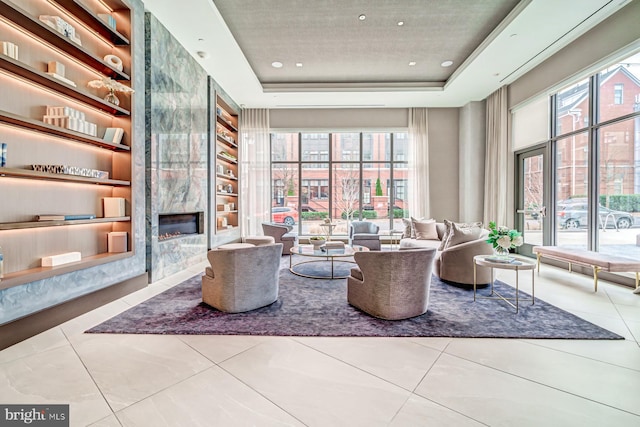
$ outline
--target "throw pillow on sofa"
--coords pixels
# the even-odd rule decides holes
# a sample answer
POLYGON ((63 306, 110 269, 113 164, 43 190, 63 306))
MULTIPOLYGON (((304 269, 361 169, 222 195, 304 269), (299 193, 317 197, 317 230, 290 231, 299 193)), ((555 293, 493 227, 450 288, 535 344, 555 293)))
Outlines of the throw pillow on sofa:
MULTIPOLYGON (((447 246, 447 242, 449 238, 454 222, 445 219, 444 221, 445 229, 444 233, 441 239, 442 243, 440 245, 438 249, 440 251, 444 250, 447 246)), ((459 229, 473 228, 477 228, 482 229, 482 222, 475 222, 473 223, 455 223, 459 229)))
POLYGON ((482 228, 477 226, 467 227, 462 227, 456 223, 452 223, 449 235, 444 247, 445 249, 464 243, 476 240, 480 238, 482 232, 482 228))
POLYGON ((436 228, 436 221, 433 219, 423 221, 416 221, 412 222, 414 227, 416 236, 416 240, 438 240, 438 236, 436 228))

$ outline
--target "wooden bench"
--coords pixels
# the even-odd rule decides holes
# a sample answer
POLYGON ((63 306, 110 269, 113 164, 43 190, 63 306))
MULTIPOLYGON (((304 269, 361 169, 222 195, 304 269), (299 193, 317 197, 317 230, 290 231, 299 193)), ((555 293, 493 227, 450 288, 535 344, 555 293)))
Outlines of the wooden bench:
POLYGON ((572 264, 576 264, 593 268, 594 290, 597 293, 598 279, 598 274, 600 271, 613 272, 635 272, 635 288, 634 293, 640 293, 639 281, 640 277, 640 260, 605 254, 597 252, 572 248, 553 246, 534 246, 533 251, 537 256, 537 268, 539 273, 541 256, 542 257, 568 262, 570 273, 572 264))

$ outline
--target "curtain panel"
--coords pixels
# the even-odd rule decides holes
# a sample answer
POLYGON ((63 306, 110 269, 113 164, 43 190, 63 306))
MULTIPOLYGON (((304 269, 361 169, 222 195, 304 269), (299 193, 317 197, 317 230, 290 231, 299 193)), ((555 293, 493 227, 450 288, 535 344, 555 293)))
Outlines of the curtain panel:
POLYGON ((416 218, 430 218, 429 170, 428 118, 428 112, 427 108, 409 108, 409 121, 408 125, 409 143, 409 179, 408 183, 409 191, 409 208, 411 215, 416 218))
POLYGON ((243 109, 240 113, 240 144, 241 184, 240 202, 242 231, 243 236, 254 235, 262 235, 262 222, 269 222, 271 216, 270 209, 271 205, 270 168, 270 142, 269 109, 243 109))
POLYGON ((484 224, 488 225, 489 221, 494 221, 498 225, 508 226, 509 221, 507 201, 509 173, 508 157, 509 153, 508 140, 508 122, 507 87, 503 86, 488 97, 486 107, 486 147, 485 170, 484 211, 484 224))

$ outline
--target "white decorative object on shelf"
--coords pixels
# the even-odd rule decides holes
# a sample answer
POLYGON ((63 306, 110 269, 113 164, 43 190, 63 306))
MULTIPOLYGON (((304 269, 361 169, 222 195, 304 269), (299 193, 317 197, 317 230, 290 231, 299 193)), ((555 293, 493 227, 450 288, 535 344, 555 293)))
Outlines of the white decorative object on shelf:
POLYGON ((68 38, 79 45, 82 45, 81 40, 77 34, 76 36, 75 28, 63 19, 58 16, 44 15, 40 15, 39 20, 43 22, 55 30, 59 33, 68 38))
POLYGON ((81 252, 69 252, 65 253, 51 256, 43 257, 41 261, 41 267, 52 267, 69 263, 76 262, 81 260, 81 252))
POLYGON ((121 59, 117 56, 112 54, 109 54, 104 57, 105 62, 111 66, 119 71, 123 71, 123 63, 121 59))
POLYGON ((122 140, 124 133, 124 129, 120 128, 107 128, 103 137, 103 140, 117 144, 120 144, 122 140))
POLYGON ((125 217, 125 199, 118 197, 103 197, 104 209, 104 218, 125 217))
POLYGON ((119 253, 127 251, 128 244, 127 239, 128 241, 128 236, 127 232, 107 232, 108 240, 108 252, 113 253, 119 253))
POLYGON ((86 177, 102 179, 109 179, 109 172, 92 169, 88 168, 84 168, 75 166, 59 165, 39 165, 35 164, 31 166, 34 171, 50 173, 57 174, 63 174, 86 177))
POLYGON ((2 44, 2 52, 3 54, 12 58, 16 60, 18 60, 19 53, 19 49, 18 46, 11 42, 3 41, 2 44))
POLYGON ((122 84, 108 77, 104 77, 99 80, 93 80, 88 82, 88 87, 95 88, 104 88, 108 89, 109 93, 105 96, 105 100, 114 104, 115 105, 119 105, 119 99, 115 96, 115 92, 133 93, 135 91, 129 87, 122 84))

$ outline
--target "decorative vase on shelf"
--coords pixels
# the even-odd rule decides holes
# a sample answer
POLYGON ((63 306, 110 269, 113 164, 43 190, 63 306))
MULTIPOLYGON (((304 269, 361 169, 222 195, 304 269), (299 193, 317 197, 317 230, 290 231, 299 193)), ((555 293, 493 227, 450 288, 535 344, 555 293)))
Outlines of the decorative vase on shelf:
POLYGON ((104 97, 104 100, 111 103, 115 105, 119 105, 120 102, 116 95, 114 90, 110 90, 108 94, 104 97))
POLYGON ((510 254, 509 249, 506 249, 501 246, 497 246, 493 248, 495 256, 501 259, 508 259, 510 254))

